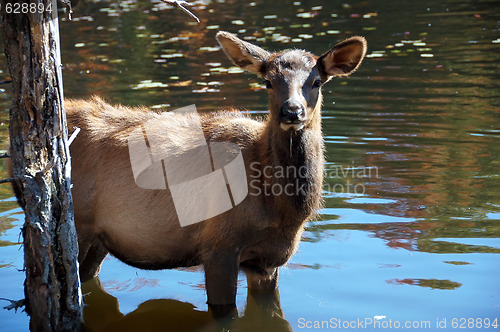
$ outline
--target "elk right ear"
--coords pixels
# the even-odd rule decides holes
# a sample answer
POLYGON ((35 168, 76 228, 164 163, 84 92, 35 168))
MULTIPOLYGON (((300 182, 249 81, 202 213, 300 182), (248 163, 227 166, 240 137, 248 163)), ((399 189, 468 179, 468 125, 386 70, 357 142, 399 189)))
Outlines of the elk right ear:
POLYGON ((322 74, 326 80, 336 76, 348 76, 358 68, 366 54, 367 48, 367 43, 365 38, 357 36, 358 37, 352 37, 337 44, 330 50, 318 58, 318 61, 320 65, 320 69, 322 74))
POLYGON ((229 57, 234 64, 244 69, 258 74, 263 76, 263 64, 270 58, 270 53, 259 47, 250 43, 244 41, 232 34, 224 31, 217 32, 216 38, 227 56, 229 57))

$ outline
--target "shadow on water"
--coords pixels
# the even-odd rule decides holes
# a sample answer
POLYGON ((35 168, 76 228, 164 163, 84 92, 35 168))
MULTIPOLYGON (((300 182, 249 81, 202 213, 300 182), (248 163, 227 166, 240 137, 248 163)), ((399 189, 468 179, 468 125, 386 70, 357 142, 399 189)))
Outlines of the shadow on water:
POLYGON ((84 315, 86 331, 92 332, 107 331, 177 331, 196 331, 203 332, 228 330, 233 331, 265 331, 282 332, 293 331, 290 325, 285 319, 281 308, 279 295, 278 291, 271 293, 248 293, 245 309, 241 316, 230 319, 213 319, 210 312, 200 311, 192 304, 171 299, 159 299, 149 300, 141 304, 133 311, 125 315, 120 312, 118 300, 104 290, 98 277, 83 284, 83 292, 85 300, 84 315))

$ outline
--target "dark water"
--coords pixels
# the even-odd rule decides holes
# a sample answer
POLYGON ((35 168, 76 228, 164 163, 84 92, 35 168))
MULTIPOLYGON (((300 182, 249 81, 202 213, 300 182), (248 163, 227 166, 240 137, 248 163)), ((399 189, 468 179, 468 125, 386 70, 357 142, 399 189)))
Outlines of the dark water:
MULTIPOLYGON (((284 319, 275 308, 277 302, 247 299, 246 284, 242 275, 237 300, 241 319, 234 323, 244 331, 268 331, 306 330, 320 320, 320 330, 346 322, 376 322, 364 328, 402 327, 408 322, 414 330, 458 327, 477 328, 500 324, 500 186, 500 27, 497 1, 278 1, 220 1, 197 1, 193 9, 202 21, 198 26, 180 11, 146 1, 82 1, 75 10, 74 20, 61 22, 65 93, 68 98, 87 98, 94 93, 116 103, 172 109, 195 103, 199 109, 208 110, 232 105, 259 113, 266 111, 267 98, 261 80, 234 68, 217 47, 214 37, 217 30, 227 30, 272 50, 295 47, 307 49, 318 54, 350 35, 365 35, 369 44, 368 58, 351 78, 331 81, 324 89, 323 125, 327 158, 324 194, 326 204, 319 220, 309 223, 298 252, 281 272, 279 292, 284 319)), ((155 331, 191 331, 213 327, 206 309, 202 270, 143 271, 129 267, 110 257, 105 262, 100 277, 104 291, 96 284, 87 284, 86 320, 90 330, 155 331)), ((0 185, 0 298, 22 299, 23 274, 19 235, 23 217, 7 185, 0 185)), ((20 331, 28 329, 25 313, 0 310, 1 331, 20 331)), ((10 90, 4 84, 1 99, 0 144, 6 145, 10 90)), ((9 77, 4 56, 0 60, 1 79, 9 77)), ((356 324, 349 330, 362 330, 356 324)), ((1 175, 7 176, 3 165, 1 175)))

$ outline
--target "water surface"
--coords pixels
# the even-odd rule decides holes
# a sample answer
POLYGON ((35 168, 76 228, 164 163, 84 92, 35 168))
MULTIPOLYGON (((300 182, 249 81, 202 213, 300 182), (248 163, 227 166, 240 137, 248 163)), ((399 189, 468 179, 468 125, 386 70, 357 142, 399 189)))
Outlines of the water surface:
MULTIPOLYGON (((348 79, 336 79, 324 87, 323 128, 326 146, 325 206, 318 219, 308 224, 298 251, 287 266, 281 269, 279 293, 284 318, 271 317, 248 296, 244 276, 240 275, 237 303, 240 313, 240 330, 267 330, 272 331, 305 330, 316 321, 332 323, 370 319, 381 324, 410 322, 415 329, 427 325, 452 328, 453 319, 500 320, 500 132, 499 93, 500 35, 496 1, 354 1, 346 2, 320 1, 195 1, 194 10, 202 22, 197 26, 181 12, 154 1, 86 1, 76 6, 73 21, 60 22, 66 97, 83 99, 95 94, 115 103, 171 109, 195 103, 204 112, 232 105, 262 116, 268 107, 261 80, 232 66, 217 46, 214 36, 218 30, 227 30, 271 50, 298 47, 320 54, 337 42, 352 35, 365 35, 369 44, 368 56, 359 70, 348 79)), ((144 271, 129 267, 108 256, 100 274, 103 292, 96 283, 84 285, 89 294, 85 313, 89 330, 151 330, 194 331, 213 324, 206 312, 203 270, 197 268, 163 271, 144 271)), ((8 185, 0 185, 0 297, 17 300, 23 297, 22 250, 19 243, 23 216, 8 185)), ((27 330, 27 315, 1 309, 2 332, 27 330)), ((10 87, 3 85, 1 99, 0 144, 6 149, 10 87)), ((9 77, 4 56, 0 60, 0 76, 9 77)), ((8 177, 2 163, 1 177, 8 177)))

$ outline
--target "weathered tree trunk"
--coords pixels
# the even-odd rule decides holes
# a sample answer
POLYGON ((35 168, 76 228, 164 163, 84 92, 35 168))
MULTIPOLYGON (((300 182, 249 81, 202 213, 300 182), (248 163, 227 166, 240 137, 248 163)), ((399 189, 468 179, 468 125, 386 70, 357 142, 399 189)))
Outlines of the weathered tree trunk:
POLYGON ((56 0, 18 1, 2 0, 2 30, 7 58, 12 79, 13 99, 10 114, 10 134, 13 175, 25 212, 25 223, 23 229, 26 277, 25 285, 26 309, 31 318, 29 327, 33 331, 76 331, 80 329, 82 320, 82 299, 77 266, 78 249, 74 224, 72 199, 70 189, 70 165, 66 121, 63 105, 63 93, 59 45, 59 32, 56 0), (37 9, 14 13, 7 10, 8 3, 32 3, 38 4, 37 9))

